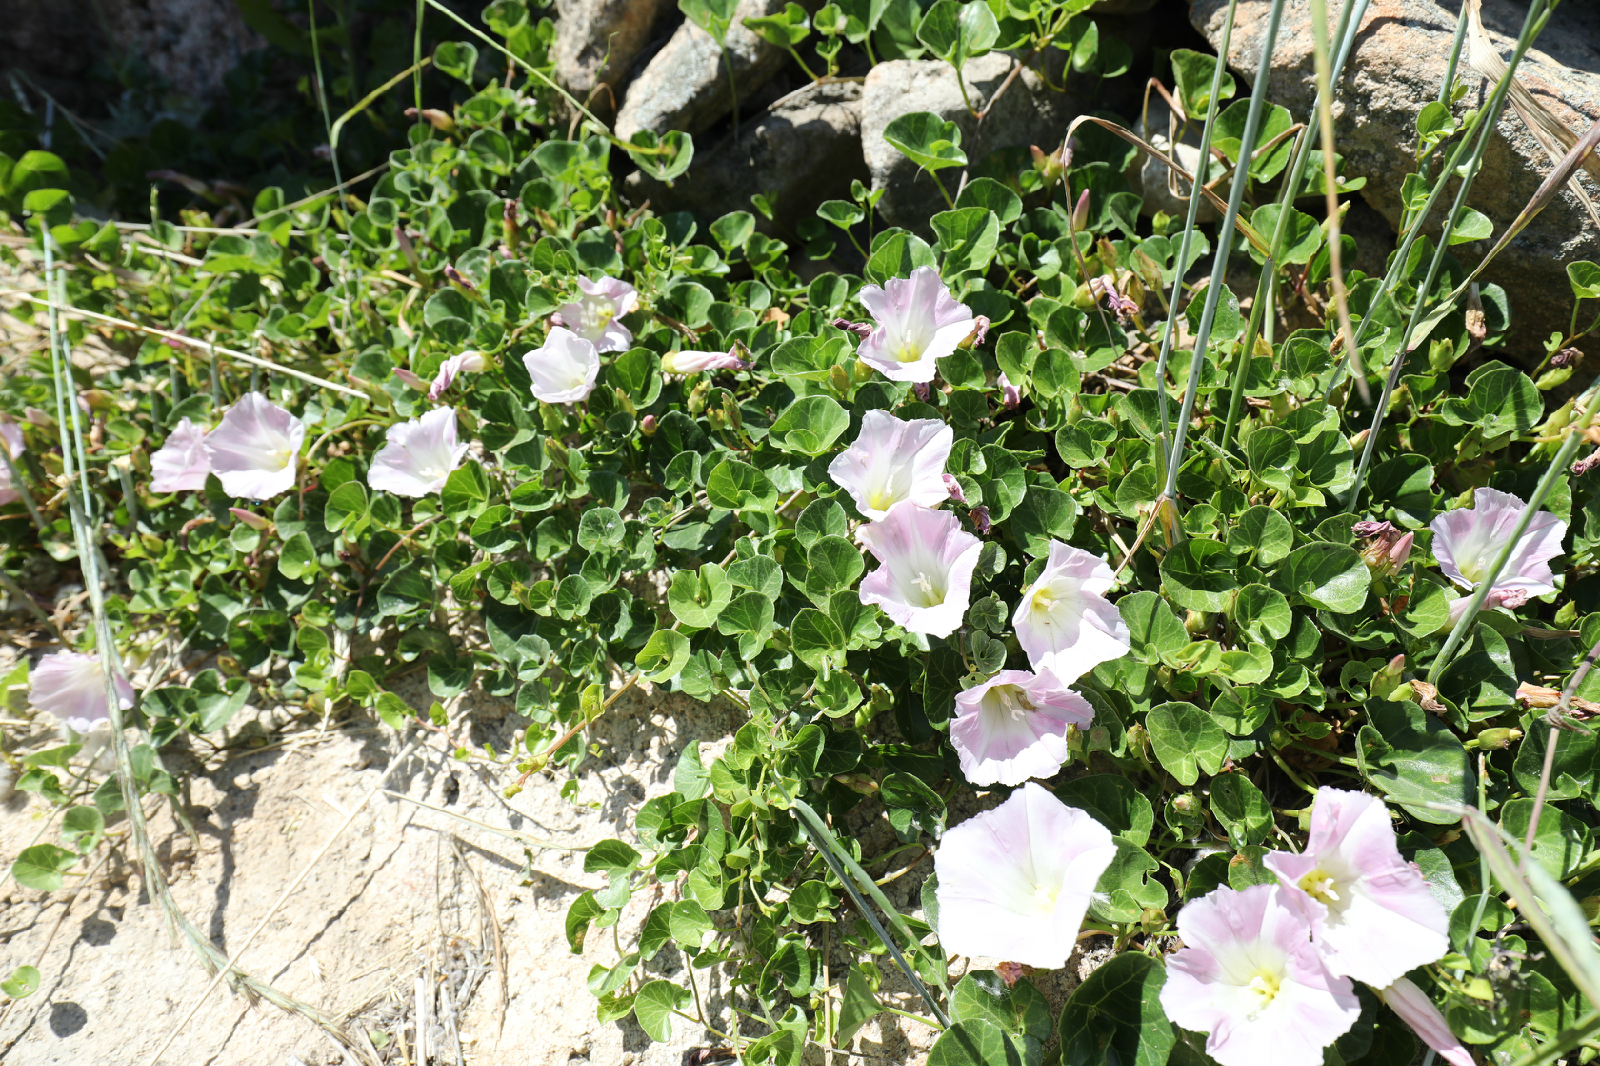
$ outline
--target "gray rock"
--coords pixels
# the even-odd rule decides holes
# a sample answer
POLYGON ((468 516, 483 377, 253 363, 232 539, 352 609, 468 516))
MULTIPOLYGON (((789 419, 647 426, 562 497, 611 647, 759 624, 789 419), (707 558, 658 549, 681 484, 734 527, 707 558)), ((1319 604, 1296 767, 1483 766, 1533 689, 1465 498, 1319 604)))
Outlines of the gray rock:
MULTIPOLYGON (((1424 104, 1436 98, 1447 65, 1459 5, 1458 0, 1385 0, 1370 8, 1334 99, 1337 150, 1346 157, 1345 174, 1368 179, 1362 195, 1393 225, 1399 224, 1402 179, 1414 170, 1415 119, 1424 104)), ((1485 280, 1502 285, 1511 298, 1513 319, 1507 348, 1518 354, 1536 353, 1551 331, 1567 329, 1572 306, 1564 265, 1576 259, 1600 260, 1600 234, 1575 195, 1565 188, 1485 272, 1485 280)), ((1600 12, 1594 4, 1561 4, 1517 73, 1535 97, 1571 129, 1581 135, 1600 114, 1600 12)), ((1552 169, 1551 161, 1509 105, 1501 118, 1468 202, 1493 220, 1497 237, 1508 226, 1552 169)), ((1307 6, 1289 5, 1274 53, 1268 96, 1304 119, 1315 95, 1311 35, 1307 6)), ((1240 0, 1229 63, 1249 81, 1254 74, 1266 28, 1269 0, 1240 0)), ((1508 57, 1527 10, 1511 0, 1484 0, 1484 24, 1503 57, 1508 57)), ((1197 0, 1190 20, 1215 43, 1220 42, 1226 0, 1197 0)), ((1472 88, 1458 109, 1479 105, 1493 87, 1470 69, 1463 58, 1461 79, 1472 88)), ((1475 264, 1494 241, 1457 245, 1454 252, 1464 263, 1475 264)), ((1600 199, 1600 190, 1586 175, 1580 179, 1591 197, 1600 199)), ((1336 20, 1340 4, 1332 2, 1329 17, 1336 20)))
POLYGON ((696 158, 689 171, 669 187, 637 171, 628 177, 625 188, 628 199, 636 205, 648 198, 657 210, 690 210, 708 222, 732 210, 750 210, 750 196, 761 192, 773 203, 775 217, 785 231, 813 213, 822 200, 847 198, 851 181, 869 179, 860 139, 862 85, 842 82, 808 86, 777 101, 765 115, 742 125, 738 139, 730 137, 696 158))
MULTIPOLYGON (((727 62, 713 37, 686 20, 629 86, 614 128, 617 135, 626 140, 641 129, 663 134, 674 129, 698 134, 732 110, 733 99, 727 62)), ((725 43, 741 102, 779 71, 788 53, 762 40, 743 26, 743 18, 768 16, 784 9, 786 0, 741 0, 725 43)))
MULTIPOLYGON (((874 66, 863 83, 862 146, 874 188, 887 190, 878 205, 879 214, 891 224, 925 232, 929 216, 947 207, 932 178, 883 138, 884 129, 897 117, 914 112, 931 112, 956 123, 962 134, 961 146, 973 166, 998 148, 1037 145, 1047 151, 1060 147, 1068 122, 1084 109, 1074 97, 1049 90, 1034 71, 1025 67, 1000 97, 981 126, 963 101, 953 68, 939 60, 896 60, 874 66)), ((996 51, 967 63, 963 73, 971 106, 981 111, 1001 88, 1019 60, 996 51)), ((952 196, 959 181, 959 167, 939 172, 952 196)))
POLYGON ((651 29, 664 0, 557 0, 556 38, 552 52, 556 80, 594 112, 604 115, 614 112, 628 68, 649 39, 651 29))

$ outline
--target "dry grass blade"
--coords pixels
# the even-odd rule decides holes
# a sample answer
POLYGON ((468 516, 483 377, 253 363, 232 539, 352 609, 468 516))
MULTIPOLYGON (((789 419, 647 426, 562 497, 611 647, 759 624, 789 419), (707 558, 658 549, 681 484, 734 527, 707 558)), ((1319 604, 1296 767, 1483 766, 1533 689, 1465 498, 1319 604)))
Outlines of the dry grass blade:
MULTIPOLYGON (((1193 186, 1194 182, 1193 175, 1179 164, 1175 159, 1157 149, 1148 142, 1124 127, 1108 120, 1091 115, 1082 115, 1072 121, 1066 134, 1069 140, 1078 127, 1086 123, 1096 124, 1134 145, 1151 157, 1166 165, 1172 173, 1180 176, 1193 186)), ((1236 219, 1235 227, 1239 233, 1264 255, 1269 255, 1269 243, 1242 216, 1236 219)), ((1199 186, 1207 198, 1218 211, 1226 215, 1227 204, 1209 185, 1199 186)))
MULTIPOLYGON (((1564 156, 1579 143, 1579 137, 1542 104, 1521 81, 1513 78, 1510 83, 1509 102, 1554 164, 1560 163, 1564 156)), ((1492 83, 1505 76, 1507 65, 1485 31, 1481 15, 1481 0, 1468 0, 1468 65, 1492 83)), ((1574 173, 1565 180, 1596 225, 1600 228, 1600 213, 1574 173)), ((1581 166, 1600 184, 1600 160, 1585 152, 1581 166)))

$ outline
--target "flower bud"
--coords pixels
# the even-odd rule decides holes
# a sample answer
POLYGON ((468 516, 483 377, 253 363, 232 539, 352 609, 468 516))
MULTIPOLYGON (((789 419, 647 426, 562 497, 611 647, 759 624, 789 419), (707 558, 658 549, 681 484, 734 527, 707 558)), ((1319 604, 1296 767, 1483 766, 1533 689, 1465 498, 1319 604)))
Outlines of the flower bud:
POLYGON ((967 499, 959 482, 952 474, 944 473, 942 478, 951 500, 960 505, 967 505, 967 499))
POLYGON ((640 422, 640 429, 642 434, 648 437, 654 435, 657 430, 657 418, 652 414, 646 414, 640 422))
POLYGON ((999 375, 997 383, 1002 392, 1004 406, 1008 409, 1013 409, 1019 406, 1021 402, 1020 390, 1010 382, 1007 376, 1003 372, 999 375))
POLYGON ((242 508, 230 508, 230 512, 237 521, 257 531, 264 531, 271 528, 272 524, 268 519, 242 508))
POLYGON ((1086 188, 1080 195, 1071 215, 1071 230, 1073 234, 1086 230, 1088 219, 1090 200, 1090 191, 1086 188))
POLYGON ((836 392, 843 394, 849 390, 852 384, 852 376, 844 366, 835 364, 829 371, 829 383, 836 392))
POLYGON ((1481 750, 1503 750, 1507 748, 1515 741, 1523 736, 1521 729, 1511 728, 1495 727, 1481 731, 1476 738, 1476 746, 1481 750))
POLYGON ((415 391, 426 392, 430 390, 430 385, 409 369, 403 368, 397 368, 392 372, 396 378, 415 391))

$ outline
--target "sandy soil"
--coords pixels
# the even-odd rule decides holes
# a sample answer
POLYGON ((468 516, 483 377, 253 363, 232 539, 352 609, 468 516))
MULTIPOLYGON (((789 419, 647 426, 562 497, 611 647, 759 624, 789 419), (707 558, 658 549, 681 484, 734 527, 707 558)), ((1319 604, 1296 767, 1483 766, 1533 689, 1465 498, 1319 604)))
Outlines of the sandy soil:
MULTIPOLYGON (((509 830, 558 844, 632 837, 632 815, 647 798, 670 791, 672 770, 684 743, 706 741, 708 759, 738 725, 737 711, 676 696, 634 691, 593 727, 600 752, 580 770, 575 796, 562 797, 562 778, 538 776, 510 802, 499 793, 511 776, 455 760, 437 734, 393 772, 387 788, 457 817, 380 793, 360 811, 240 960, 245 971, 339 1019, 352 1034, 406 1032, 404 1056, 392 1042, 378 1057, 385 1062, 419 1062, 414 1045, 419 994, 432 1018, 430 1063, 678 1065, 692 1049, 721 1046, 719 1040, 683 1021, 669 1044, 652 1044, 631 1020, 600 1024, 585 982, 591 968, 618 959, 609 936, 593 935, 583 956, 571 953, 564 934, 564 915, 575 894, 604 880, 583 871, 582 852, 526 846, 491 829, 509 830), (496 963, 496 928, 504 964, 496 963)), ((48 896, 10 884, 0 899, 0 965, 37 964, 45 977, 39 993, 6 1007, 0 1020, 0 1060, 19 1066, 145 1063, 193 1007, 209 982, 190 949, 171 934, 126 851, 118 848, 69 901, 70 888, 48 896)), ((392 731, 360 719, 323 731, 305 722, 274 734, 261 717, 232 731, 261 746, 194 768, 183 801, 199 841, 198 849, 164 805, 152 818, 152 831, 182 911, 224 952, 237 950, 280 894, 369 793, 401 747, 392 731)), ((356 1061, 312 1023, 266 1003, 256 1006, 224 987, 211 992, 158 1061, 171 1066, 309 1066, 356 1061)), ((856 1037, 851 1063, 887 1064, 920 1061, 934 1034, 913 1022, 883 1014, 856 1037)), ((505 750, 520 720, 499 701, 478 696, 452 741, 505 750)), ((30 842, 55 838, 38 802, 18 794, 0 815, 0 856, 7 862, 30 842)), ((1039 982, 1056 1006, 1098 958, 1096 953, 1039 982)), ((725 987, 715 972, 699 976, 708 1009, 726 1018, 725 987)), ((928 861, 892 885, 896 902, 911 905, 928 861)), ((916 1010, 896 973, 885 974, 885 1001, 916 1010)), ((11 748, 52 742, 47 726, 36 722, 30 737, 11 736, 11 748)), ((650 902, 641 892, 624 917, 625 932, 637 927, 650 902)))

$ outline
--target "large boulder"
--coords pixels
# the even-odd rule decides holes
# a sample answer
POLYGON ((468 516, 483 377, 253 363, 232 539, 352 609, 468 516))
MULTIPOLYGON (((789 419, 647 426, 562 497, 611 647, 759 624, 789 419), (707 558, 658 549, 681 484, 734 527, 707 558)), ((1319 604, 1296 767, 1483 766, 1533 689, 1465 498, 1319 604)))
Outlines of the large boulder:
MULTIPOLYGON (((1074 97, 1048 89, 1036 72, 1025 66, 1008 87, 1006 81, 1020 61, 1004 52, 993 52, 966 63, 963 75, 971 106, 981 112, 1005 85, 1005 90, 982 123, 967 109, 952 66, 940 60, 898 60, 876 64, 865 77, 862 106, 862 147, 874 189, 886 190, 876 209, 888 223, 925 232, 929 216, 947 207, 933 178, 885 140, 883 131, 895 118, 914 112, 931 112, 956 123, 962 134, 961 148, 974 166, 995 150, 1008 147, 1036 145, 1048 151, 1060 148, 1069 121, 1084 109, 1074 97)), ((947 190, 954 196, 961 169, 953 168, 939 172, 947 190)))
POLYGON ((649 40, 651 28, 665 0, 557 0, 558 15, 552 57, 557 81, 594 112, 607 116, 615 111, 624 78, 632 62, 649 40))
POLYGON ((869 179, 860 141, 862 85, 850 81, 807 86, 780 99, 762 116, 741 125, 738 138, 730 137, 694 159, 689 171, 669 187, 637 171, 628 177, 625 194, 635 205, 648 199, 657 210, 690 210, 709 223, 730 210, 748 210, 752 194, 763 193, 774 206, 774 216, 785 230, 792 230, 797 221, 810 217, 822 200, 847 198, 852 180, 869 179))
POLYGON ((676 129, 698 134, 732 111, 735 96, 730 85, 728 58, 740 102, 745 101, 780 69, 787 58, 787 52, 762 40, 742 25, 745 18, 770 16, 784 10, 786 0, 741 0, 726 38, 727 59, 711 35, 686 20, 629 86, 615 125, 615 133, 625 140, 643 129, 660 135, 676 129))
MULTIPOLYGON (((1370 7, 1334 99, 1337 148, 1346 157, 1345 174, 1367 179, 1363 195, 1394 226, 1400 221, 1402 181, 1414 170, 1415 120, 1422 107, 1437 96, 1448 62, 1458 11, 1456 0, 1381 0, 1370 7)), ((1502 285, 1511 298, 1513 319, 1508 345, 1518 354, 1537 353, 1549 332, 1566 329, 1573 306, 1564 266, 1576 259, 1600 260, 1600 233, 1574 193, 1565 188, 1486 271, 1486 280, 1502 285)), ((1600 116, 1600 13, 1593 4, 1562 3, 1518 70, 1518 78, 1561 122, 1580 135, 1600 116)), ((1520 212, 1552 169, 1552 161, 1509 105, 1501 118, 1468 202, 1493 220, 1497 238, 1520 212)), ((1315 93, 1309 6, 1288 5, 1272 62, 1268 95, 1302 119, 1308 115, 1315 93)), ((1249 82, 1259 61, 1270 5, 1268 0, 1240 0, 1228 61, 1249 82)), ((1483 0, 1484 23, 1502 56, 1509 57, 1527 7, 1512 0, 1483 0)), ((1216 46, 1220 41, 1227 0, 1195 0, 1190 19, 1216 46)), ((1460 76, 1472 88, 1457 110, 1479 105, 1492 87, 1463 61, 1460 76)), ((1455 252, 1463 261, 1474 265, 1493 243, 1493 239, 1456 246, 1455 252)), ((1581 178, 1590 196, 1600 199, 1600 189, 1585 175, 1581 178)), ((1330 3, 1330 18, 1337 18, 1339 3, 1330 3)))

